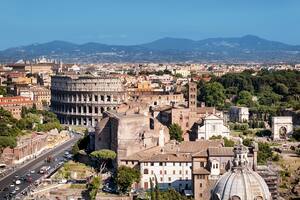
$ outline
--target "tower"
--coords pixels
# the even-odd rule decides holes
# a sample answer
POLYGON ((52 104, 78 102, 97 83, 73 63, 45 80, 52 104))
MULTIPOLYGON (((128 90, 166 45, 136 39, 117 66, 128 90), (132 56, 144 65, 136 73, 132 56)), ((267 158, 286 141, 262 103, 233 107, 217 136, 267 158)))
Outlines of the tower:
POLYGON ((189 94, 188 105, 190 109, 190 111, 196 111, 197 107, 197 85, 196 83, 191 81, 190 83, 189 81, 189 94))

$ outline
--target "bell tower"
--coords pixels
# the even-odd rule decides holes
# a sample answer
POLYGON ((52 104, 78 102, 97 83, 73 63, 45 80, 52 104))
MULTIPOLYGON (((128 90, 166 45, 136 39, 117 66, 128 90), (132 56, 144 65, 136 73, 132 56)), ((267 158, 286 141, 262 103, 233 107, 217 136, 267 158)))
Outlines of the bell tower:
POLYGON ((189 94, 188 105, 190 109, 190 111, 196 111, 197 107, 197 85, 196 83, 191 81, 190 83, 189 81, 189 94))

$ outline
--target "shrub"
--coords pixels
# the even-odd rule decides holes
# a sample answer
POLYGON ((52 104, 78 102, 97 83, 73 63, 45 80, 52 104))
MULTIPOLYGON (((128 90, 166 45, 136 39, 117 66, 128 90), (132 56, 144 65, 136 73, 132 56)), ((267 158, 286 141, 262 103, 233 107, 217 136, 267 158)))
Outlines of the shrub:
POLYGON ((266 129, 264 130, 258 131, 256 134, 256 136, 261 137, 270 137, 272 134, 271 130, 266 129))

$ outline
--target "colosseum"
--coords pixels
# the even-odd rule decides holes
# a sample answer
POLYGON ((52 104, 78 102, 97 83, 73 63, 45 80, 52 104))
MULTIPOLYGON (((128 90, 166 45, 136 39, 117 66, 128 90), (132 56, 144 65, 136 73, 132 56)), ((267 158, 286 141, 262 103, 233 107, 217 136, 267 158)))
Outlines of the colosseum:
POLYGON ((103 112, 109 110, 116 110, 121 103, 125 101, 126 95, 123 85, 120 79, 112 77, 106 76, 77 75, 56 75, 51 77, 51 110, 55 113, 62 124, 91 126, 95 126, 98 120, 102 115, 103 112))

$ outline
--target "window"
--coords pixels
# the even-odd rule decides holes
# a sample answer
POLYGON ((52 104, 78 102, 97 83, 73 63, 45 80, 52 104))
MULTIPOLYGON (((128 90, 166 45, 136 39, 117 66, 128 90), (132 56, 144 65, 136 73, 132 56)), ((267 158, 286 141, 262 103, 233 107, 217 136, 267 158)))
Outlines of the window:
POLYGON ((160 181, 163 182, 163 178, 161 176, 160 181))
POLYGON ((164 174, 167 174, 167 171, 165 169, 164 174))
POLYGON ((200 187, 202 187, 202 183, 200 183, 200 187))
POLYGON ((202 197, 202 193, 200 193, 199 196, 202 197))
POLYGON ((161 162, 159 162, 159 166, 163 166, 163 163, 161 162))
POLYGON ((155 163, 151 162, 151 166, 154 166, 154 164, 155 163))
POLYGON ((179 174, 182 174, 182 172, 183 171, 179 170, 179 174))
POLYGON ((171 177, 168 177, 168 181, 171 181, 171 177))
POLYGON ((152 176, 154 173, 152 169, 151 172, 152 176))
POLYGON ((144 169, 144 174, 148 174, 148 169, 144 169))
POLYGON ((160 170, 160 174, 162 174, 162 170, 160 170))
POLYGON ((200 162, 200 167, 204 167, 204 162, 200 162))
POLYGON ((174 169, 173 171, 173 175, 175 175, 176 171, 174 169))

